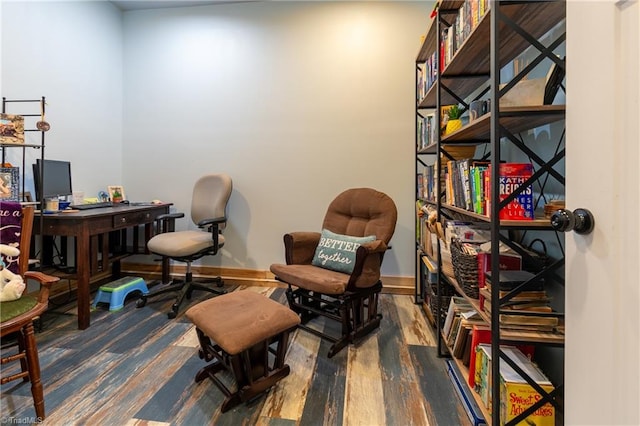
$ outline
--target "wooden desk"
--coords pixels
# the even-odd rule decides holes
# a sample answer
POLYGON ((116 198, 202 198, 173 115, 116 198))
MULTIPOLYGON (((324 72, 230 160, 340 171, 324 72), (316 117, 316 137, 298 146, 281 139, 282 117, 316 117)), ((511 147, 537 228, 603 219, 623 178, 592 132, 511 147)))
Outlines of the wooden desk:
MULTIPOLYGON (((43 214, 42 219, 42 231, 37 217, 34 224, 34 233, 41 233, 46 236, 61 236, 74 237, 76 241, 76 252, 78 323, 78 329, 87 329, 90 324, 90 285, 91 277, 98 270, 106 271, 113 262, 118 266, 121 255, 115 260, 109 258, 108 235, 114 231, 120 231, 144 225, 145 229, 145 242, 153 236, 154 229, 153 224, 158 216, 169 212, 170 204, 137 206, 124 204, 115 207, 99 208, 70 213, 43 214), (99 235, 103 235, 102 247, 98 247, 99 235), (99 263, 97 253, 101 248, 103 255, 99 263)), ((119 275, 119 266, 114 271, 114 275, 119 275)))

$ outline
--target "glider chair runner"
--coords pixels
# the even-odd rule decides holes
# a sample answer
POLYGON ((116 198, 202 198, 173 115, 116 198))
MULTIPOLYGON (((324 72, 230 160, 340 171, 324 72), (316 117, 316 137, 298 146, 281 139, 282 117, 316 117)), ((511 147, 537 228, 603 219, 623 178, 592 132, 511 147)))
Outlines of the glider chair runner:
POLYGON ((290 308, 301 317, 300 328, 333 342, 328 354, 330 358, 347 345, 364 336, 379 326, 382 315, 378 313, 378 297, 382 287, 380 279, 380 268, 396 226, 397 210, 394 201, 385 194, 370 188, 353 188, 340 193, 329 205, 322 226, 323 232, 294 232, 286 234, 284 238, 286 264, 272 264, 270 269, 277 279, 287 284, 286 294, 290 308), (334 333, 321 331, 308 325, 309 320, 320 315, 340 323, 341 333, 337 338, 334 333), (339 246, 349 248, 357 247, 354 258, 349 261, 339 255, 333 254, 328 249, 323 255, 323 246, 329 249, 339 246), (337 242, 331 238, 361 241, 356 245, 337 242), (322 260, 338 262, 337 270, 330 269, 322 260), (353 270, 343 272, 340 263, 353 265, 353 270))
MULTIPOLYGON (((60 279, 35 271, 28 271, 29 252, 34 215, 34 208, 30 206, 22 207, 19 203, 1 202, 0 209, 4 212, 13 211, 21 215, 20 224, 14 227, 20 230, 14 233, 19 236, 19 254, 17 275, 22 276, 26 284, 27 279, 38 281, 41 286, 38 295, 23 294, 18 300, 0 302, 0 335, 3 347, 1 363, 3 367, 0 382, 4 384, 21 378, 25 382, 30 382, 36 416, 40 419, 45 419, 45 408, 38 353, 33 324, 34 320, 47 311, 50 286, 60 279), (5 364, 15 361, 20 361, 20 371, 13 373, 5 364), (10 348, 4 349, 5 344, 9 345, 9 342, 16 342, 17 352, 10 348)), ((13 226, 3 220, 3 228, 13 228, 13 226)), ((2 244, 10 243, 3 238, 2 244)), ((7 416, 11 413, 2 413, 7 416)))
POLYGON ((171 213, 159 216, 158 220, 162 225, 162 232, 148 240, 147 247, 151 253, 162 256, 162 282, 167 284, 141 297, 137 302, 136 307, 143 307, 149 298, 172 292, 180 292, 169 313, 168 318, 175 318, 184 299, 190 299, 193 291, 198 290, 209 292, 217 295, 224 294, 224 290, 214 288, 207 284, 215 283, 218 287, 223 287, 223 281, 221 277, 217 277, 204 281, 194 282, 191 267, 192 262, 206 256, 216 255, 225 242, 222 232, 227 222, 226 207, 232 192, 232 180, 227 174, 210 174, 202 177, 194 184, 191 207, 191 220, 198 226, 198 230, 175 231, 175 219, 184 217, 185 213, 171 213), (171 280, 169 259, 186 263, 186 271, 184 280, 171 280))

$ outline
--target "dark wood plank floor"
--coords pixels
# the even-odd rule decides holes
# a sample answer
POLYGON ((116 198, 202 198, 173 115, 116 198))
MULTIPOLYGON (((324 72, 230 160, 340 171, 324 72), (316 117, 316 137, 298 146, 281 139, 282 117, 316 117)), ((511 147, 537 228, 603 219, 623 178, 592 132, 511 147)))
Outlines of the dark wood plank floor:
MULTIPOLYGON (((411 296, 383 294, 380 301, 383 320, 379 330, 330 359, 326 357, 329 343, 301 330, 295 332, 286 356, 292 373, 261 398, 222 414, 218 411, 224 395, 208 380, 195 384, 194 375, 205 363, 197 356, 197 341, 193 325, 181 314, 174 320, 167 319, 166 313, 173 300, 171 296, 136 309, 134 299, 128 299, 122 311, 110 312, 101 305, 92 314, 92 327, 82 331, 76 329, 77 315, 73 304, 52 308, 42 318, 43 329, 37 334, 47 417, 43 424, 58 425, 90 424, 95 425, 254 425, 469 425, 468 420, 448 379, 444 359, 437 356, 433 335, 419 307, 413 304, 411 296)), ((3 420, 34 418, 29 384, 15 381, 1 386, 0 408, 3 420)), ((285 304, 284 289, 261 287, 227 287, 228 291, 257 291, 285 304)), ((319 318, 316 327, 333 327, 319 318)), ((192 304, 209 296, 200 293, 192 304)))

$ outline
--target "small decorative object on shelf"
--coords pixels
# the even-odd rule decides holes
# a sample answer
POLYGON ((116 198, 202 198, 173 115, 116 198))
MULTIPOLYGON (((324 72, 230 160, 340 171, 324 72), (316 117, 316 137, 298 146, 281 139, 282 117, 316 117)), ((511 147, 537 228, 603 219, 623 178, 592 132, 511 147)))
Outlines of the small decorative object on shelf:
POLYGON ((45 132, 49 130, 50 130, 50 124, 46 121, 45 120, 45 114, 44 107, 45 109, 44 101, 42 101, 41 104, 41 119, 36 124, 36 128, 41 131, 45 132))
POLYGON ((448 119, 446 124, 445 133, 443 134, 447 135, 452 133, 458 130, 462 127, 462 122, 460 118, 462 114, 462 110, 457 105, 453 105, 448 108, 447 113, 448 119))

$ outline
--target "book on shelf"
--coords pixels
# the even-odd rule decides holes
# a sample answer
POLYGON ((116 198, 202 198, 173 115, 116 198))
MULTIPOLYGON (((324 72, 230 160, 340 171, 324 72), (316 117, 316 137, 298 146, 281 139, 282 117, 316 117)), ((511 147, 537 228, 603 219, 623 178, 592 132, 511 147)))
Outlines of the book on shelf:
MULTIPOLYGON (((505 306, 512 304, 516 305, 520 304, 529 303, 533 304, 536 303, 541 304, 551 302, 545 290, 541 290, 539 291, 524 291, 519 293, 503 304, 505 306)), ((487 285, 478 292, 483 296, 485 300, 482 308, 490 312, 491 296, 491 289, 490 285, 487 285)), ((501 299, 511 292, 509 291, 500 291, 499 295, 501 299)))
MULTIPOLYGON (((474 326, 471 332, 471 337, 470 358, 468 366, 469 370, 468 378, 468 383, 471 389, 476 389, 476 382, 477 378, 476 371, 476 360, 477 348, 479 344, 491 344, 491 328, 486 324, 484 325, 474 325, 474 326)), ((531 344, 521 344, 516 345, 529 359, 533 358, 535 351, 535 346, 531 344)))
POLYGON ((506 325, 514 326, 519 325, 553 327, 559 325, 559 318, 556 316, 546 316, 531 314, 533 315, 522 315, 507 313, 500 313, 499 318, 501 326, 506 325))
MULTIPOLYGON (((539 291, 544 289, 542 280, 531 281, 536 276, 533 273, 522 270, 499 270, 498 277, 499 287, 501 291, 509 291, 520 288, 524 291, 539 291), (527 283, 526 286, 522 284, 527 283)), ((491 286, 494 281, 496 281, 493 272, 489 270, 485 272, 485 286, 491 286)))
POLYGON ((471 347, 471 333, 474 326, 485 326, 486 324, 483 320, 478 317, 475 319, 469 319, 461 318, 460 324, 457 335, 454 341, 452 349, 452 353, 454 357, 458 359, 462 359, 465 352, 467 346, 471 347))
POLYGON ((453 356, 458 359, 463 359, 464 364, 466 355, 466 365, 468 365, 470 356, 471 338, 471 331, 475 325, 486 325, 485 321, 479 316, 475 308, 469 301, 462 297, 458 296, 452 296, 449 302, 449 305, 442 329, 442 333, 449 348, 453 356))
POLYGON ((439 70, 443 71, 455 55, 457 51, 467 38, 479 24, 490 8, 490 4, 489 0, 465 0, 460 6, 457 13, 450 26, 444 29, 441 34, 440 55, 442 62, 439 70))
MULTIPOLYGON (((519 374, 505 360, 500 360, 500 419, 506 423, 514 418, 538 401, 542 396, 519 374)), ((491 366, 492 360, 491 345, 479 344, 476 350, 477 391, 482 402, 491 414, 492 408, 492 389, 491 366)), ((553 391, 554 386, 536 364, 517 348, 510 346, 501 346, 502 352, 522 370, 530 379, 534 381, 547 393, 553 391)), ((544 426, 555 426, 555 410, 551 403, 547 403, 526 418, 524 424, 532 424, 544 426)))
POLYGON ((464 351, 464 347, 467 339, 470 333, 472 326, 465 320, 461 318, 459 329, 453 344, 452 350, 452 354, 454 358, 461 359, 464 351))
MULTIPOLYGON (((512 305, 508 304, 501 305, 500 309, 499 320, 500 328, 504 329, 528 331, 549 332, 555 331, 557 327, 561 325, 561 315, 554 312, 549 304, 550 299, 547 297, 536 300, 532 300, 520 302, 516 302, 512 305), (512 309, 513 305, 519 309, 512 309)), ((482 312, 491 317, 491 297, 486 297, 482 312)), ((482 289, 481 292, 487 292, 487 289, 482 289)))
MULTIPOLYGON (((485 286, 486 273, 491 271, 492 265, 491 252, 481 252, 478 253, 478 285, 480 289, 485 286)), ((522 266, 522 257, 515 253, 501 253, 499 256, 499 270, 521 270, 522 266)))
POLYGON ((453 296, 450 300, 449 305, 445 319, 442 329, 443 335, 448 336, 455 316, 460 314, 461 312, 466 311, 464 312, 474 311, 473 306, 464 298, 460 296, 453 296))
POLYGON ((487 208, 485 176, 487 174, 489 162, 467 158, 455 160, 448 160, 445 165, 445 203, 460 208, 479 214, 487 215, 487 208))
MULTIPOLYGON (((530 163, 501 163, 499 169, 499 201, 501 202, 514 192, 522 190, 518 195, 503 208, 500 210, 499 217, 502 220, 534 220, 534 207, 533 192, 531 184, 521 189, 523 183, 527 181, 533 174, 533 165, 530 163)), ((489 174, 491 168, 489 165, 489 174)), ((490 200, 490 196, 486 199, 490 200)), ((490 208, 486 211, 490 212, 490 208)))
POLYGON ((491 328, 487 325, 483 326, 475 325, 472 330, 471 335, 471 350, 469 366, 468 381, 469 385, 472 389, 476 389, 476 349, 480 343, 491 343, 491 328))
MULTIPOLYGON (((491 271, 492 265, 491 252, 479 252, 477 256, 478 266, 478 288, 485 288, 485 284, 486 272, 491 271)), ((522 266, 522 257, 515 253, 504 253, 499 255, 499 266, 500 270, 521 270, 522 266)), ((480 294, 479 299, 480 309, 483 308, 485 299, 483 294, 480 294)))

